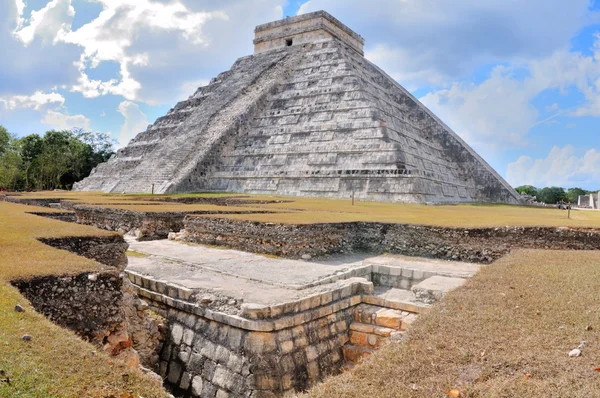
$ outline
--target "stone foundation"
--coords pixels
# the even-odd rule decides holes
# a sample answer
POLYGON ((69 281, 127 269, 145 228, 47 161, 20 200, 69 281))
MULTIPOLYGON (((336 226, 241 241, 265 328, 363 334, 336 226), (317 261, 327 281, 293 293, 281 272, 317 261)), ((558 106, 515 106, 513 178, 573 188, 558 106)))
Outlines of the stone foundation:
MULTIPOLYGON (((170 329, 169 340, 161 352, 160 373, 177 394, 188 397, 211 397, 218 396, 241 397, 274 397, 305 390, 330 375, 340 372, 348 361, 343 354, 353 352, 361 337, 357 329, 357 321, 356 308, 365 309, 364 301, 378 318, 373 317, 374 326, 370 334, 377 335, 374 347, 364 347, 363 351, 378 347, 387 342, 392 334, 404 330, 411 319, 408 314, 423 311, 428 307, 397 302, 395 308, 373 294, 374 285, 365 278, 358 278, 347 275, 317 294, 298 300, 272 305, 242 304, 240 313, 231 308, 230 313, 219 312, 195 297, 192 290, 130 271, 126 271, 141 297, 169 320, 170 329)), ((373 268, 369 266, 364 270, 368 279, 373 268)), ((369 335, 365 335, 367 345, 372 340, 369 335)), ((322 281, 330 284, 336 281, 322 281)))
POLYGON ((401 224, 356 222, 320 224, 284 224, 264 223, 232 219, 189 216, 185 220, 185 227, 178 239, 190 242, 215 245, 221 245, 245 251, 295 258, 300 258, 303 254, 315 257, 338 253, 367 252, 381 253, 385 252, 415 256, 484 263, 489 263, 506 254, 512 249, 525 248, 568 250, 600 250, 600 230, 596 229, 553 227, 502 227, 480 228, 454 228, 401 224))
POLYGON ((127 256, 125 255, 128 245, 123 239, 121 235, 116 234, 111 236, 97 237, 76 237, 54 238, 39 238, 39 241, 55 248, 69 251, 78 255, 95 260, 103 264, 122 270, 127 266, 127 256))

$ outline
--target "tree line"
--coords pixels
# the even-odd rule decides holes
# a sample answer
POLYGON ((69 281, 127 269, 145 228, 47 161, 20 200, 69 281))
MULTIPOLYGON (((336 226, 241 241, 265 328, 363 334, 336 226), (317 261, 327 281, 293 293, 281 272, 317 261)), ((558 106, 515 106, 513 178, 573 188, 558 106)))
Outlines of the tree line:
POLYGON ((515 188, 515 190, 521 194, 525 194, 535 196, 538 202, 542 202, 550 204, 565 203, 577 204, 579 196, 598 192, 599 190, 591 191, 576 187, 565 189, 561 187, 549 187, 539 188, 529 185, 524 185, 515 188))
POLYGON ((74 183, 81 180, 89 175, 92 169, 100 163, 107 161, 114 152, 114 142, 107 134, 103 133, 86 131, 82 129, 64 130, 51 130, 46 132, 41 136, 37 134, 32 134, 19 138, 9 133, 6 128, 0 125, 0 190, 8 190, 12 191, 25 190, 71 189, 74 183))

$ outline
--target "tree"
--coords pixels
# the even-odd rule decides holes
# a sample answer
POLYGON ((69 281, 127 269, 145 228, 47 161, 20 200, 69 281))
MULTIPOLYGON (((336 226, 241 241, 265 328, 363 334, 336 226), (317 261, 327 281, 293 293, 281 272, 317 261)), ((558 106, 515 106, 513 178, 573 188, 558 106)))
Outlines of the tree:
POLYGON ((570 188, 568 189, 566 194, 567 196, 567 200, 571 203, 572 203, 576 204, 578 201, 578 197, 582 195, 586 195, 588 191, 581 189, 583 188, 574 187, 576 188, 570 188))
POLYGON ((523 194, 534 196, 537 196, 538 192, 537 188, 531 185, 525 185, 517 187, 515 189, 518 193, 523 194))
POLYGON ((554 204, 568 200, 564 189, 559 187, 546 187, 539 190, 537 194, 537 199, 538 201, 550 204, 554 204))
POLYGON ((8 134, 8 132, 2 127, 0 130, 0 152, 0 189, 15 190, 21 173, 22 161, 20 155, 19 141, 14 137, 8 134), (5 139, 7 135, 8 139, 5 139))
POLYGON ((6 152, 8 150, 10 141, 11 141, 11 136, 7 130, 7 129, 0 125, 0 156, 6 152))
POLYGON ((23 171, 25 179, 25 189, 29 189, 37 184, 34 177, 39 165, 38 159, 43 149, 43 140, 38 134, 31 134, 20 139, 21 153, 21 157, 23 161, 24 170, 23 171))

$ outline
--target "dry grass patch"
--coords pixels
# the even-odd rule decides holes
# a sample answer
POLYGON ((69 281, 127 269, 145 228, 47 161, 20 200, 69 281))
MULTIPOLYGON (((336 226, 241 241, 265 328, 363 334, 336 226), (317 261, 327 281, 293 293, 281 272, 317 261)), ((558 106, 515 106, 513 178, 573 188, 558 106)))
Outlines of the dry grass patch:
POLYGON ((294 224, 329 223, 353 221, 399 223, 459 227, 529 226, 541 226, 600 227, 600 212, 590 211, 571 211, 571 219, 567 219, 567 211, 557 209, 507 205, 445 205, 433 206, 410 204, 363 202, 357 202, 354 207, 349 200, 306 199, 302 198, 289 203, 279 203, 253 206, 265 209, 291 209, 304 211, 279 214, 224 215, 228 218, 267 222, 276 222, 294 224))
POLYGON ((594 369, 600 367, 600 253, 589 252, 521 250, 513 253, 484 268, 463 286, 450 294, 427 314, 420 316, 411 328, 406 342, 386 346, 352 371, 331 379, 313 389, 309 395, 317 397, 442 397, 452 389, 458 389, 464 397, 600 397, 600 373, 594 369), (582 341, 586 341, 581 358, 568 357, 569 350, 577 347, 582 341))
POLYGON ((45 211, 49 209, 0 202, 0 368, 7 376, 0 376, 0 396, 9 398, 24 397, 102 397, 122 397, 124 392, 131 392, 136 397, 166 397, 161 385, 143 376, 140 371, 128 369, 112 361, 103 351, 94 354, 95 348, 79 339, 75 334, 53 324, 43 316, 36 313, 18 291, 9 285, 7 281, 41 275, 64 275, 104 269, 104 265, 63 250, 58 250, 39 242, 37 238, 81 236, 108 236, 114 234, 78 224, 67 223, 29 214, 29 211, 45 211), (17 303, 26 306, 26 313, 15 312, 14 308, 17 303), (20 337, 26 333, 32 336, 32 342, 23 342, 20 337), (1 380, 10 378, 10 383, 1 380))
POLYGON ((57 221, 51 219, 30 214, 28 212, 35 211, 46 212, 51 209, 0 202, 0 247, 3 254, 0 258, 0 278, 6 281, 33 276, 46 275, 58 275, 88 271, 99 270, 102 266, 96 262, 63 250, 57 250, 38 241, 37 238, 84 236, 111 236, 117 233, 105 231, 82 225, 57 221))
POLYGON ((90 192, 60 192, 23 193, 24 198, 60 198, 98 206, 143 212, 235 211, 243 214, 220 215, 210 216, 253 221, 298 224, 349 222, 377 222, 434 225, 450 227, 468 227, 520 226, 579 227, 600 228, 600 212, 572 210, 570 219, 567 218, 567 211, 559 210, 553 207, 536 207, 488 204, 472 204, 429 206, 425 205, 356 201, 354 207, 349 199, 308 198, 262 195, 211 194, 155 195, 121 195, 90 192), (281 201, 281 203, 255 204, 232 206, 223 206, 204 204, 188 204, 169 202, 148 202, 150 198, 166 199, 179 197, 230 197, 245 201, 263 200, 268 201, 281 201), (263 210, 277 212, 274 214, 244 214, 242 213, 263 210))

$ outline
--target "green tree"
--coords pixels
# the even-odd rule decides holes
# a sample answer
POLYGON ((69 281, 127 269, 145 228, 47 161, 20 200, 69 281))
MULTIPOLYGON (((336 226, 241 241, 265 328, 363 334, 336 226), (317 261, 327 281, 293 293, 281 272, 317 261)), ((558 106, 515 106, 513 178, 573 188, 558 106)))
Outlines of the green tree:
POLYGON ((570 203, 576 204, 578 201, 578 197, 581 195, 586 195, 587 191, 581 188, 576 187, 574 188, 569 188, 566 193, 567 199, 570 203))
POLYGON ((537 199, 538 201, 550 204, 555 204, 564 201, 568 200, 564 188, 556 187, 546 187, 539 190, 537 194, 537 199))
POLYGON ((9 149, 9 145, 11 141, 11 136, 7 130, 7 129, 0 125, 0 155, 1 155, 9 149))
POLYGON ((531 185, 525 185, 517 187, 515 189, 518 193, 523 194, 534 196, 537 196, 538 192, 537 188, 531 185))
MULTIPOLYGON (((16 190, 19 179, 21 174, 22 162, 20 155, 19 140, 9 134, 7 140, 2 140, 2 146, 0 154, 0 189, 12 190, 16 190)), ((6 129, 2 128, 5 133, 6 129)))
POLYGON ((36 175, 38 175, 39 169, 39 156, 41 155, 43 148, 43 140, 38 134, 31 134, 20 139, 21 153, 21 157, 23 161, 23 166, 24 168, 23 173, 25 178, 24 187, 27 190, 36 187, 36 175))

